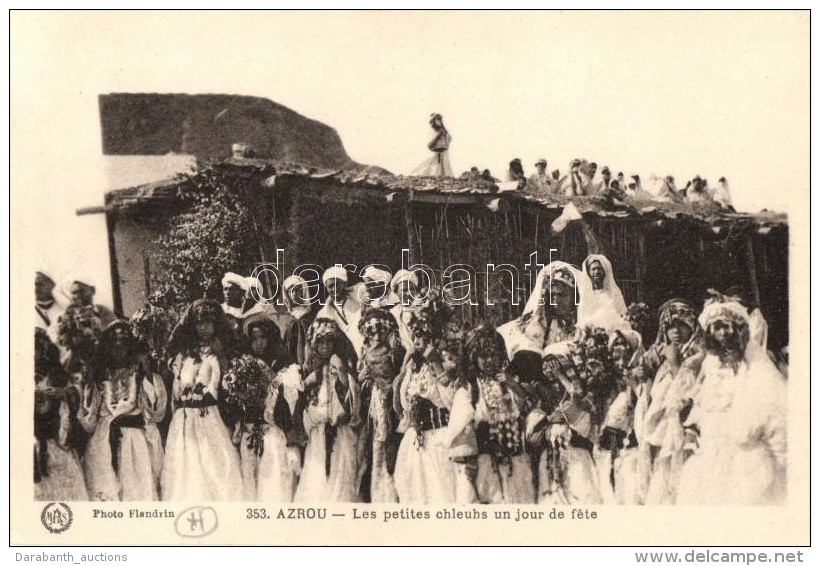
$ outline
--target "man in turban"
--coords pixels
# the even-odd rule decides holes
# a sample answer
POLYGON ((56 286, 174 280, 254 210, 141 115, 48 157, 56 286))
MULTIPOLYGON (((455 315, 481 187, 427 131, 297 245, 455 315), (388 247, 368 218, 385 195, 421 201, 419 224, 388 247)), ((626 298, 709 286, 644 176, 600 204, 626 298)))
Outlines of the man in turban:
POLYGON ((55 281, 46 273, 42 271, 37 271, 35 277, 35 309, 36 317, 35 324, 36 328, 42 328, 51 340, 56 344, 58 340, 58 320, 65 308, 56 300, 53 292, 56 285, 55 281))

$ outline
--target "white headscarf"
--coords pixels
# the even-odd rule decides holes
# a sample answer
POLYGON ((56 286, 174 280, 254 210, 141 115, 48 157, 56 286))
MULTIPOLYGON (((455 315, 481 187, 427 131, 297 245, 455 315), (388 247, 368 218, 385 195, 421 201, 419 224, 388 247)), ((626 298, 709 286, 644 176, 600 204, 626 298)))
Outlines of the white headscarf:
POLYGON ((291 275, 284 280, 282 297, 288 312, 296 318, 299 319, 310 310, 309 305, 294 305, 289 294, 290 289, 299 286, 306 286, 307 282, 302 277, 295 275, 291 275))
POLYGON ((704 332, 709 332, 710 327, 718 318, 726 318, 733 319, 747 326, 749 333, 749 339, 744 351, 744 358, 748 364, 755 363, 763 366, 767 372, 773 369, 777 371, 770 359, 765 348, 751 333, 753 329, 753 320, 745 306, 732 300, 708 300, 703 310, 698 318, 698 322, 704 332))
POLYGON ((97 289, 93 278, 86 273, 72 273, 63 281, 62 292, 67 298, 72 299, 72 295, 71 288, 75 283, 79 283, 97 289))
MULTIPOLYGON (((609 298, 609 303, 614 307, 615 313, 619 319, 626 314, 626 304, 620 288, 615 281, 615 276, 612 270, 612 264, 605 256, 598 254, 592 254, 585 259, 583 264, 584 274, 592 280, 589 271, 590 266, 597 261, 604 269, 604 286, 601 293, 605 295, 609 298)), ((603 301, 596 300, 595 311, 605 305, 603 301)))
POLYGON ((227 272, 223 277, 221 282, 222 282, 223 287, 229 285, 234 285, 240 288, 247 293, 249 287, 249 283, 248 279, 242 276, 232 272, 227 272))
POLYGON ((325 283, 334 278, 342 280, 346 282, 348 281, 348 276, 347 272, 345 268, 337 265, 327 268, 322 277, 322 282, 325 283))
POLYGON ((574 279, 576 298, 576 328, 582 328, 587 325, 592 313, 589 308, 590 298, 592 294, 591 281, 575 267, 562 261, 556 261, 547 265, 537 276, 535 286, 520 317, 502 325, 497 329, 504 339, 510 359, 518 350, 530 350, 542 355, 545 347, 543 343, 544 335, 550 329, 544 329, 542 322, 544 317, 544 308, 549 295, 549 286, 553 277, 564 279, 570 284, 574 279))

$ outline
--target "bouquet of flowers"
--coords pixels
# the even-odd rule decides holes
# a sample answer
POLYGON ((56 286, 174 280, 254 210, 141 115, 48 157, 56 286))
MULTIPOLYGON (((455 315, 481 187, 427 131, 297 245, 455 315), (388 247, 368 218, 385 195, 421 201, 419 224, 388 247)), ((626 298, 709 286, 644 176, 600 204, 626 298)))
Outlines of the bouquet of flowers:
POLYGON ((627 311, 622 317, 629 323, 631 328, 637 332, 643 337, 646 337, 646 334, 652 322, 652 314, 648 305, 643 302, 632 303, 627 307, 627 311))
POLYGON ((430 419, 433 412, 437 410, 436 404, 426 398, 419 395, 414 395, 410 400, 410 407, 408 413, 409 426, 414 429, 417 435, 416 442, 418 449, 424 448, 424 433, 426 429, 425 424, 430 419))
POLYGON ((179 316, 172 310, 148 304, 147 306, 137 311, 129 320, 132 333, 139 342, 147 345, 149 349, 149 354, 154 370, 159 367, 166 356, 166 351, 171 333, 179 320, 179 316))
POLYGON ((253 356, 244 354, 232 359, 223 378, 223 386, 225 393, 225 405, 231 410, 236 411, 240 417, 240 423, 243 428, 245 424, 253 425, 247 447, 251 449, 258 455, 263 453, 263 433, 264 415, 270 387, 273 380, 272 374, 269 368, 264 362, 253 356))
POLYGON ((597 416, 601 417, 613 390, 617 388, 617 374, 609 347, 609 337, 605 330, 601 328, 588 327, 583 330, 582 336, 570 345, 570 350, 574 365, 580 378, 584 384, 588 399, 593 405, 597 416))
POLYGON ((100 317, 93 305, 84 306, 70 305, 58 319, 58 340, 60 345, 73 350, 84 345, 96 345, 103 331, 100 317))

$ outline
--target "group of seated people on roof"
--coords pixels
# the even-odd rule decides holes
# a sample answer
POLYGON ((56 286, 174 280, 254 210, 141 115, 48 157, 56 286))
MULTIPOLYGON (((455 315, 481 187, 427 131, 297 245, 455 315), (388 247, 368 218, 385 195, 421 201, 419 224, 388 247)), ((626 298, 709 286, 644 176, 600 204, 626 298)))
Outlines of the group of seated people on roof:
MULTIPOLYGON (((535 162, 535 172, 528 177, 524 170, 521 159, 517 158, 510 162, 505 182, 517 184, 517 190, 537 196, 559 195, 568 196, 600 196, 611 200, 628 201, 657 201, 681 204, 686 203, 710 204, 725 210, 734 211, 726 177, 721 177, 716 187, 710 187, 709 182, 698 175, 688 181, 684 188, 678 189, 672 175, 664 178, 654 177, 650 180, 650 191, 643 187, 640 175, 633 175, 626 179, 622 171, 613 176, 608 166, 604 166, 599 173, 597 163, 575 158, 571 163, 568 174, 562 174, 558 168, 548 173, 548 162, 542 158, 535 162)), ((500 182, 486 169, 480 173, 478 167, 472 167, 470 171, 464 172, 460 177, 481 179, 491 182, 500 182)))

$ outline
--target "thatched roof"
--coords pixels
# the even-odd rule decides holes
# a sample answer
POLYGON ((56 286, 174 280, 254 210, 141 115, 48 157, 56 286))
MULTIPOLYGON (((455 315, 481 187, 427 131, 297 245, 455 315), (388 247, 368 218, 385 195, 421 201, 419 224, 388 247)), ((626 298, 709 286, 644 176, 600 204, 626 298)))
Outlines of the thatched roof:
MULTIPOLYGON (((534 195, 513 190, 505 190, 508 184, 491 182, 478 177, 447 178, 393 175, 378 169, 343 171, 324 170, 291 163, 281 163, 258 159, 229 159, 208 166, 241 178, 258 180, 261 186, 274 188, 288 185, 309 183, 339 192, 339 197, 344 199, 348 190, 362 192, 370 198, 392 201, 417 201, 447 204, 482 204, 498 210, 517 203, 551 211, 557 216, 571 201, 583 216, 622 218, 641 218, 645 220, 686 219, 706 224, 717 234, 725 229, 740 225, 765 234, 775 228, 788 226, 786 214, 767 211, 756 213, 729 212, 711 204, 675 203, 651 200, 639 201, 628 199, 624 202, 597 196, 534 195)), ((169 179, 129 188, 111 191, 105 195, 106 211, 129 214, 147 205, 164 205, 179 201, 182 192, 192 186, 189 177, 180 176, 169 179)))

